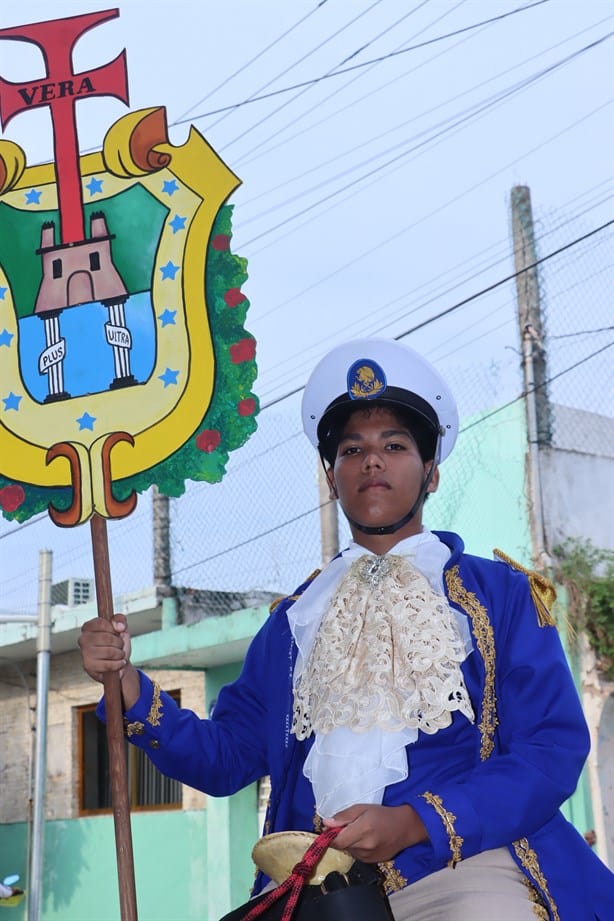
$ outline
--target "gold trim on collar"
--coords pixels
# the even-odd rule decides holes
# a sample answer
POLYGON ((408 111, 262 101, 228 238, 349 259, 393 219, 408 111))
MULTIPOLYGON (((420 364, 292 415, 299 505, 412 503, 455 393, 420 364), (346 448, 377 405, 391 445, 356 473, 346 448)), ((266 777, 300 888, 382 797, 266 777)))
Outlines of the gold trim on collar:
POLYGON ((158 683, 154 681, 152 703, 147 717, 146 722, 152 726, 156 727, 160 725, 161 719, 161 712, 163 705, 160 698, 161 689, 158 683))
POLYGON ((540 867, 538 858, 535 852, 530 846, 527 838, 523 838, 513 842, 515 852, 522 865, 533 880, 538 886, 542 896, 544 898, 551 913, 553 921, 560 921, 557 907, 549 892, 547 882, 540 867))
POLYGON ((451 858, 448 862, 448 867, 454 868, 462 859, 462 855, 461 851, 464 840, 461 836, 456 834, 454 823, 457 817, 451 812, 447 811, 444 807, 441 797, 433 794, 428 791, 420 795, 435 809, 441 819, 448 835, 451 854, 451 858))
POLYGON ((481 716, 478 726, 481 734, 480 756, 482 761, 487 760, 494 748, 494 734, 499 723, 496 707, 495 678, 495 652, 494 633, 486 609, 479 601, 474 593, 468 591, 462 583, 458 564, 445 572, 445 577, 450 599, 461 607, 469 616, 479 652, 483 660, 485 669, 485 677, 481 716))

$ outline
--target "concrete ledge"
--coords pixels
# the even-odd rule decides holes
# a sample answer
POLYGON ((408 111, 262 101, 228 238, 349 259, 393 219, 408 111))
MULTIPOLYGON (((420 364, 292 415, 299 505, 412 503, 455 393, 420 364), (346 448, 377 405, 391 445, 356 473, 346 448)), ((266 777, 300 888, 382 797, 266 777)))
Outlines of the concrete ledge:
MULTIPOLYGON (((201 668, 241 662, 251 639, 270 614, 266 604, 231 612, 222 616, 209 616, 188 625, 176 625, 167 612, 163 620, 163 609, 171 599, 162 598, 154 586, 138 592, 121 595, 114 599, 115 610, 126 614, 133 639, 133 663, 150 667, 201 668)), ((75 607, 56 605, 52 609, 51 650, 56 654, 76 650, 78 637, 83 624, 98 615, 95 601, 75 607)), ((0 654, 5 661, 24 661, 36 658, 37 623, 14 622, 0 624, 0 654)))
POLYGON ((269 608, 265 605, 260 607, 241 610, 223 616, 213 617, 188 625, 179 625, 160 631, 139 636, 133 640, 132 664, 145 668, 174 668, 181 669, 214 667, 242 661, 250 641, 269 616, 269 608))

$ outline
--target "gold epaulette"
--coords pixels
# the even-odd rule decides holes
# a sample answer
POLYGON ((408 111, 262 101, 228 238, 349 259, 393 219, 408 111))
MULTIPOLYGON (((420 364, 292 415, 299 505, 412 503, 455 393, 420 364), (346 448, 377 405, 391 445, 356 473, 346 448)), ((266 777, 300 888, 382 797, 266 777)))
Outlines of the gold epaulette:
POLYGON ((539 626, 557 626, 551 612, 551 608, 556 598, 556 591, 554 586, 546 576, 533 570, 529 570, 500 550, 496 548, 492 551, 496 557, 507 563, 513 568, 525 574, 528 579, 532 598, 536 608, 539 626))
MULTIPOLYGON (((269 607, 269 612, 272 613, 275 608, 282 602, 286 600, 291 601, 295 601, 299 598, 301 593, 287 596, 282 595, 273 600, 269 607)), ((312 582, 321 571, 320 569, 315 569, 308 577, 303 584, 306 585, 312 582)))

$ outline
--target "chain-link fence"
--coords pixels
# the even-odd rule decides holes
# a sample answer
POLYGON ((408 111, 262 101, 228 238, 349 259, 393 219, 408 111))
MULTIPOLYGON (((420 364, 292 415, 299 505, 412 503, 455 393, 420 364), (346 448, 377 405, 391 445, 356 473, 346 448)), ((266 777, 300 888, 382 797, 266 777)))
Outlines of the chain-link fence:
MULTIPOLYGON (((291 590, 321 563, 318 462, 300 427, 300 393, 262 409, 257 433, 229 461, 226 477, 217 485, 187 483, 184 496, 170 501, 171 580, 173 584, 187 592, 228 593, 219 597, 227 608, 261 601, 291 590)), ((541 217, 534 205, 539 278, 545 324, 548 389, 552 402, 611 417, 614 407, 611 365, 613 336, 611 293, 614 288, 613 242, 614 224, 595 232, 589 218, 541 217)), ((522 400, 523 383, 514 285, 513 280, 477 291, 469 307, 430 323, 405 340, 436 362, 458 398, 462 432, 470 423, 476 451, 465 450, 463 463, 446 482, 447 491, 461 495, 464 484, 482 461, 479 450, 480 426, 496 426, 501 409, 522 400)), ((0 610, 35 611, 37 596, 37 556, 40 548, 53 548, 53 581, 91 576, 93 570, 89 526, 57 530, 44 515, 21 526, 3 521, 0 526, 0 610)), ((153 583, 152 499, 150 494, 140 497, 136 511, 127 519, 108 523, 114 594, 138 591, 153 583)), ((567 413, 564 433, 554 430, 554 443, 563 436, 582 445, 581 416, 567 413), (569 420, 577 419, 577 433, 569 430, 569 420)), ((500 279, 513 273, 509 244, 502 244, 494 265, 500 279)), ((347 526, 340 521, 340 542, 348 540, 347 526)), ((481 281, 470 282, 476 291, 481 281)))
MULTIPOLYGON (((614 416, 614 381, 612 355, 614 332, 612 293, 614 289, 614 223, 548 260, 541 269, 542 310, 546 335, 547 373, 549 397, 552 403, 609 417, 614 416)), ((570 224, 555 225, 548 233, 548 251, 552 252, 567 244, 570 240, 590 233, 592 229, 588 222, 580 220, 570 224)), ((581 416, 577 414, 577 431, 557 431, 557 413, 553 417, 553 445, 575 443, 578 449, 582 447, 583 429, 581 416)))

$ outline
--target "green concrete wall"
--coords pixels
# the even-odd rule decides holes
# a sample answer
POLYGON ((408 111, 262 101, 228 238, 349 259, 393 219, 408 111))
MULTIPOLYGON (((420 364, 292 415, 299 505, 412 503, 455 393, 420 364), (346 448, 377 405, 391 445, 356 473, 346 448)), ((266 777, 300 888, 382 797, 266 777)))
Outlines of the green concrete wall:
POLYGON ((527 439, 523 403, 519 401, 482 420, 478 417, 464 421, 453 454, 440 466, 440 483, 438 491, 427 500, 424 513, 424 523, 429 528, 455 531, 463 537, 467 552, 491 559, 495 546, 526 566, 531 564, 530 528, 525 493, 525 455, 527 439))
MULTIPOLYGON (((186 921, 190 919, 208 919, 207 892, 203 883, 208 873, 206 818, 206 810, 197 812, 158 812, 133 814, 132 827, 138 913, 140 921, 186 921)), ((41 915, 42 921, 116 921, 120 916, 113 822, 111 815, 65 821, 50 821, 45 824, 43 897, 41 915)), ((7 868, 6 872, 19 872, 23 881, 26 876, 27 829, 24 823, 0 827, 0 867, 7 868)), ((11 910, 10 921, 21 921, 27 917, 25 901, 11 910)))

